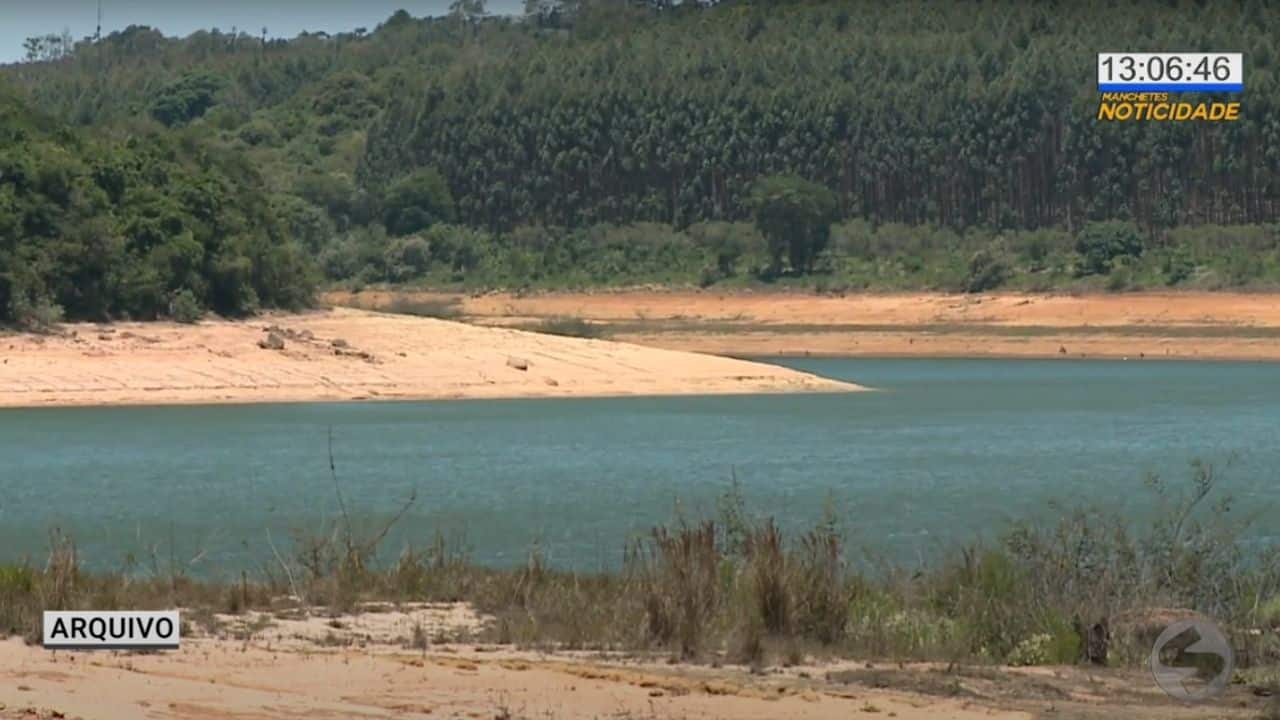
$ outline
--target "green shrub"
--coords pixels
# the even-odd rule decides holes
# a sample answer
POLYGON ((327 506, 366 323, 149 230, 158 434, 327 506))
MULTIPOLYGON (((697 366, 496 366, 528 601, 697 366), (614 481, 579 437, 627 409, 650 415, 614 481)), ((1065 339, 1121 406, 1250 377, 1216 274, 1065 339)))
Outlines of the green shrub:
POLYGON ((215 103, 215 94, 226 84, 223 78, 208 72, 188 72, 174 82, 160 89, 151 104, 150 111, 154 118, 168 126, 184 124, 201 116, 215 103))
POLYGON ((279 145, 281 141, 279 133, 271 122, 264 119, 257 118, 241 126, 237 134, 240 140, 251 146, 265 146, 274 147, 279 145))
POLYGON ((397 180, 390 185, 382 201, 382 220, 389 233, 395 236, 412 234, 438 223, 451 223, 455 216, 454 201, 447 183, 441 174, 433 168, 424 168, 415 171, 397 180))
POLYGON ((964 548, 958 561, 951 564, 938 576, 938 584, 933 590, 933 604, 936 611, 945 616, 957 618, 969 652, 985 657, 999 659, 1006 657, 1016 645, 1031 634, 1035 622, 1028 615, 1024 591, 1024 573, 1012 556, 1000 548, 964 548))
POLYGON ((878 251, 875 245, 876 234, 873 225, 863 218, 854 218, 833 225, 831 230, 832 236, 832 246, 838 254, 848 257, 867 259, 875 257, 878 251))
POLYGON ((1263 267, 1257 255, 1240 248, 1233 248, 1225 254, 1224 260, 1225 270, 1229 285, 1238 286, 1246 285, 1260 277, 1262 273, 1263 267))
POLYGON ((1167 285, 1177 285, 1189 279, 1195 271, 1196 264, 1189 249, 1184 246, 1179 246, 1166 256, 1163 270, 1167 285))
POLYGON ((1054 256, 1072 250, 1073 244, 1071 236, 1064 231, 1051 228, 1043 228, 1035 230, 1018 231, 1007 234, 1010 239, 1010 246, 1031 273, 1039 272, 1050 269, 1054 256))
POLYGON ((694 244, 709 256, 712 265, 718 273, 721 279, 732 277, 738 273, 744 260, 753 257, 763 257, 766 252, 765 244, 757 229, 751 225, 744 223, 710 222, 691 226, 687 233, 694 244))
POLYGON ((1106 280, 1106 289, 1113 292, 1118 292, 1128 290, 1132 288, 1134 282, 1133 277, 1133 271, 1127 266, 1120 266, 1111 271, 1106 280))
POLYGON ((421 277, 427 272, 432 263, 432 249, 427 240, 417 236, 396 238, 390 241, 384 253, 384 260, 388 279, 394 282, 402 282, 421 277))
POLYGON ((320 267, 325 277, 331 280, 341 280, 354 278, 362 267, 361 250, 357 242, 347 239, 342 239, 331 243, 324 248, 319 258, 320 267))
POLYGON ((910 604, 905 596, 893 587, 871 587, 864 583, 856 587, 848 606, 847 614, 848 620, 843 632, 845 642, 869 657, 912 658, 951 656, 962 639, 962 629, 957 620, 935 611, 910 604))
POLYGON ((1043 628, 1017 643, 1004 661, 1008 664, 1018 666, 1062 664, 1073 664, 1081 658, 1081 637, 1073 627, 1055 615, 1043 623, 1043 628))
POLYGON ((29 300, 26 296, 21 294, 11 298, 10 314, 18 325, 25 328, 41 332, 50 330, 63 321, 65 314, 62 306, 43 296, 39 297, 34 301, 29 300))
POLYGON ((1008 266, 998 252, 991 249, 983 249, 978 251, 971 256, 964 288, 966 292, 973 293, 984 292, 998 288, 1006 282, 1010 273, 1008 266))
POLYGON ((0 637, 6 637, 12 634, 29 634, 41 609, 37 600, 39 592, 39 575, 26 565, 0 565, 0 637))
POLYGON ((1260 623, 1266 627, 1273 628, 1280 627, 1280 594, 1272 596, 1260 605, 1257 612, 1257 618, 1260 623))
POLYGON ((0 565, 0 597, 10 597, 32 592, 35 586, 36 576, 32 569, 24 565, 0 565))
POLYGON ((1076 272, 1080 275, 1105 275, 1111 271, 1117 259, 1124 256, 1137 257, 1142 254, 1143 246, 1137 227, 1132 223, 1120 221, 1090 222, 1083 227, 1077 236, 1076 249, 1081 258, 1076 272))
POLYGON ((169 302, 168 313, 169 317, 178 323, 195 323, 203 317, 205 312, 195 295, 190 289, 184 288, 174 292, 169 302))

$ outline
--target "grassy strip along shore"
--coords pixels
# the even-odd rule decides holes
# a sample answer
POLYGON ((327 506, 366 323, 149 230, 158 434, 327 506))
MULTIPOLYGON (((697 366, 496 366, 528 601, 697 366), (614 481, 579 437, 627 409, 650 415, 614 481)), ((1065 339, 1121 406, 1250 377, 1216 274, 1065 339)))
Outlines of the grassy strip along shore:
MULTIPOLYGON (((1245 547, 1244 522, 1234 518, 1213 466, 1194 461, 1188 486, 1170 487, 1154 476, 1146 481, 1162 511, 1141 525, 1104 511, 1082 508, 1064 512, 1056 523, 1015 525, 997 541, 962 547, 923 569, 859 566, 850 561, 833 513, 796 538, 785 538, 772 520, 751 518, 735 483, 724 495, 716 520, 676 521, 631 544, 620 571, 601 574, 570 573, 547 567, 535 550, 521 567, 501 569, 476 566, 439 535, 424 548, 406 548, 392 562, 378 562, 378 550, 387 529, 359 535, 345 515, 311 533, 299 533, 284 554, 273 544, 274 564, 230 582, 205 583, 174 572, 88 572, 78 565, 73 540, 55 533, 46 564, 0 565, 0 631, 38 638, 41 610, 185 608, 188 623, 209 623, 217 612, 345 612, 364 602, 466 601, 490 619, 472 640, 531 647, 665 653, 685 661, 763 666, 826 657, 1006 663, 1016 665, 1088 663, 1132 666, 1145 660, 1155 636, 1173 619, 1195 612, 1211 616, 1229 633, 1243 672, 1265 673, 1280 657, 1280 564, 1273 548, 1245 547)), ((406 647, 426 641, 406 637, 406 647)))

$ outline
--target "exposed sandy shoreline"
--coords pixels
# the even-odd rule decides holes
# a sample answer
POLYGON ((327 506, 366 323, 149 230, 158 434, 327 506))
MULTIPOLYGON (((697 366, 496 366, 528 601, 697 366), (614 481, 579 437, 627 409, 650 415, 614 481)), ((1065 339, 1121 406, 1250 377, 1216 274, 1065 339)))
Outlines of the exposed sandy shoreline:
POLYGON ((21 406, 273 402, 330 400, 604 396, 854 390, 858 387, 776 366, 609 341, 562 337, 423 318, 340 309, 293 315, 274 315, 241 322, 214 320, 192 325, 165 323, 71 324, 60 335, 0 334, 0 407, 21 406), (282 350, 259 347, 272 325, 284 343, 282 350))
POLYGON ((30 720, 59 717, 105 720, 169 719, 178 720, 256 720, 318 718, 414 719, 593 720, 608 718, 775 720, 842 720, 872 712, 908 720, 944 717, 956 720, 1020 720, 1032 717, 1026 712, 993 710, 962 701, 867 688, 839 688, 840 694, 811 691, 792 677, 781 683, 755 679, 743 670, 728 672, 699 668, 618 666, 568 657, 552 657, 462 645, 420 653, 405 649, 277 648, 261 642, 193 641, 180 650, 151 656, 116 653, 51 653, 12 641, 0 642, 0 718, 30 720))
POLYGON ((0 640, 0 720, 39 718, 261 720, 304 718, 497 718, 501 720, 633 718, 774 720, 780 718, 823 720, 881 716, 900 719, 1019 720, 1043 716, 1078 719, 1110 717, 1155 718, 1256 718, 1266 700, 1251 696, 1246 687, 1233 687, 1220 703, 1189 707, 1162 694, 1142 669, 1070 667, 1010 668, 804 658, 786 668, 776 665, 754 672, 741 665, 673 664, 667 655, 521 650, 508 645, 481 645, 465 638, 483 619, 464 605, 413 604, 333 617, 324 611, 290 620, 271 613, 217 616, 220 629, 214 636, 194 626, 179 650, 147 654, 122 651, 47 651, 16 639, 0 640), (425 647, 407 644, 416 627, 429 639, 425 647))
MULTIPOLYGON (((928 293, 821 296, 799 293, 728 293, 712 291, 629 291, 621 292, 535 294, 524 297, 500 292, 475 297, 419 292, 410 297, 457 298, 459 312, 472 322, 519 326, 550 317, 575 317, 600 322, 611 337, 656 347, 743 356, 766 355, 1038 357, 1076 357, 1280 360, 1280 295, 1231 293, 1135 293, 1092 295, 1018 294, 962 295, 928 293)), ((328 302, 383 308, 403 293, 367 291, 359 294, 328 293, 328 302)))
MULTIPOLYGON (((61 335, 0 334, 0 407, 30 406, 319 401, 325 400, 607 396, 852 390, 857 387, 778 367, 710 355, 927 356, 1280 360, 1280 296, 1262 294, 1180 293, 1077 296, 900 294, 833 297, 799 293, 630 292, 523 295, 496 293, 473 297, 415 292, 413 299, 452 300, 469 325, 428 318, 340 309, 295 315, 270 315, 243 322, 72 324, 61 335), (512 329, 563 316, 590 320, 617 342, 551 336, 512 329), (269 326, 278 326, 284 349, 259 348, 269 326)), ((329 293, 329 302, 384 308, 402 294, 370 291, 357 295, 329 293)))

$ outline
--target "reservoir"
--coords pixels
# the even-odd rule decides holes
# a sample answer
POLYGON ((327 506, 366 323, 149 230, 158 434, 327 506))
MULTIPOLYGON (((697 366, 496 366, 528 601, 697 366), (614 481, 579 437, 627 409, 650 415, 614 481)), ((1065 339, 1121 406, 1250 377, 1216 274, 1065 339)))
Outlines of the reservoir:
POLYGON ((417 499, 388 536, 379 558, 391 561, 404 545, 427 546, 437 532, 467 548, 473 560, 496 564, 521 563, 535 545, 553 565, 585 571, 618 565, 625 543, 658 522, 710 517, 735 476, 751 515, 772 515, 786 530, 805 530, 832 509, 851 546, 861 554, 914 564, 960 543, 996 539, 1013 520, 1054 518, 1053 503, 1116 509, 1141 519, 1155 505, 1143 477, 1154 472, 1178 490, 1187 484, 1191 459, 1213 462, 1240 513, 1257 514, 1253 536, 1263 541, 1280 526, 1280 365, 1224 362, 910 359, 776 359, 778 363, 876 388, 874 392, 839 394, 20 409, 0 410, 0 562, 42 561, 54 528, 74 536, 85 564, 98 568, 175 563, 188 573, 215 577, 259 569, 272 560, 271 543, 287 554, 294 532, 316 531, 339 515, 338 488, 351 518, 365 528, 386 522, 414 492, 417 499), (328 468, 330 435, 338 484, 328 468))

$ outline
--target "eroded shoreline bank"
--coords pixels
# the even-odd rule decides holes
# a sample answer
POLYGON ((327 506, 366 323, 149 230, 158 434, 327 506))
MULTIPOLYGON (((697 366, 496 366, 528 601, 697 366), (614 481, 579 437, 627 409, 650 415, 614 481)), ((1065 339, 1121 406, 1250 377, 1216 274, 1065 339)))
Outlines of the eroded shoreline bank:
POLYGON ((935 293, 864 294, 825 296, 794 292, 638 291, 527 294, 494 293, 472 296, 454 293, 369 290, 359 293, 329 292, 323 298, 333 304, 411 312, 440 312, 474 323, 514 327, 537 327, 542 323, 565 319, 588 323, 602 336, 653 347, 745 357, 764 356, 1094 358, 1237 360, 1280 361, 1280 295, 1215 292, 1101 294, 1097 295, 1019 294, 958 295, 935 293))
POLYGON ((791 392, 845 392, 861 387, 773 365, 611 341, 556 336, 504 328, 482 327, 437 319, 337 309, 297 314, 271 314, 245 321, 207 320, 196 324, 158 323, 68 324, 52 335, 23 333, 0 336, 0 407, 341 401, 345 400, 570 397, 791 392))

